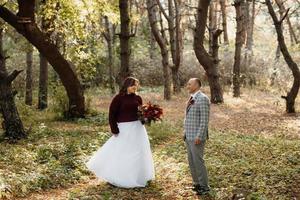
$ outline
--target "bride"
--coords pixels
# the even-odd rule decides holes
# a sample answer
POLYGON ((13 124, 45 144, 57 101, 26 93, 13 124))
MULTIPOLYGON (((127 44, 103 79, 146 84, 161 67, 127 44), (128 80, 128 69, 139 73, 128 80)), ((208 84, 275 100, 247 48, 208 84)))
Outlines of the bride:
POLYGON ((128 77, 124 82, 120 92, 112 100, 109 110, 109 123, 113 136, 97 151, 95 153, 86 164, 89 170, 93 172, 98 177, 118 187, 128 188, 139 187, 146 187, 147 182, 154 179, 154 169, 153 160, 148 137, 146 130, 142 123, 138 119, 137 113, 139 105, 142 105, 142 98, 136 94, 137 88, 138 90, 139 81, 132 77, 128 77))

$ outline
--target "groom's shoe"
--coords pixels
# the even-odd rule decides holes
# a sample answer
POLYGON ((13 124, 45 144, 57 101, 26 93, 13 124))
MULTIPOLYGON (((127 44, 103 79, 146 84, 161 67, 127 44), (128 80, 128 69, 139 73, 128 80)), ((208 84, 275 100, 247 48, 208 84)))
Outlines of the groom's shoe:
POLYGON ((211 189, 205 189, 201 187, 197 190, 196 189, 197 195, 205 195, 209 194, 210 190, 211 189))
POLYGON ((201 186, 198 184, 194 184, 192 190, 197 192, 197 191, 201 190, 201 186))

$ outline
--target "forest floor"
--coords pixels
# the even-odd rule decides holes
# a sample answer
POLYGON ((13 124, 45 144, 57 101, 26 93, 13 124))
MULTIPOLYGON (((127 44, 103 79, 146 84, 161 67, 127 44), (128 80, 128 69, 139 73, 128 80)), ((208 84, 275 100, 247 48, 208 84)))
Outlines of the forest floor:
MULTIPOLYGON (((182 138, 182 125, 187 94, 183 93, 175 97, 169 102, 163 100, 159 92, 149 89, 139 92, 145 102, 149 101, 160 104, 164 109, 164 119, 162 123, 156 123, 147 128, 153 152, 156 174, 156 179, 143 189, 122 189, 113 187, 104 182, 98 180, 84 168, 84 161, 105 142, 108 138, 107 112, 111 97, 108 93, 96 92, 90 97, 90 107, 97 110, 96 114, 84 120, 72 121, 61 121, 55 119, 52 112, 45 113, 30 111, 28 115, 28 108, 21 110, 22 116, 36 114, 35 118, 25 118, 25 123, 28 127, 34 123, 32 133, 29 139, 13 146, 4 142, 0 143, 0 154, 4 156, 0 160, 0 199, 2 191, 2 198, 23 200, 78 199, 86 200, 91 199, 230 199, 234 196, 247 197, 247 199, 300 199, 300 113, 289 115, 284 113, 285 108, 283 100, 277 95, 263 91, 244 89, 244 93, 241 98, 232 98, 230 93, 224 93, 225 103, 220 105, 211 105, 210 130, 210 139, 206 146, 205 158, 212 190, 209 196, 198 197, 188 187, 192 185, 188 166, 185 147, 182 138), (12 161, 8 165, 7 161, 12 161)), ((300 109, 300 104, 298 100, 296 108, 300 109)))

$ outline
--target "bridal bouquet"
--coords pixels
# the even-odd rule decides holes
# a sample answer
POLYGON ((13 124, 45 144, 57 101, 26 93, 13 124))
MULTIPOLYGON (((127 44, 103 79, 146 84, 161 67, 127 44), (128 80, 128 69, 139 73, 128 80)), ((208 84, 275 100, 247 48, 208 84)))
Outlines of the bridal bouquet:
POLYGON ((161 118, 163 114, 163 109, 158 105, 150 103, 152 102, 147 102, 149 103, 142 105, 138 107, 138 114, 139 120, 143 123, 151 125, 151 122, 154 121, 154 122, 163 119, 161 118))

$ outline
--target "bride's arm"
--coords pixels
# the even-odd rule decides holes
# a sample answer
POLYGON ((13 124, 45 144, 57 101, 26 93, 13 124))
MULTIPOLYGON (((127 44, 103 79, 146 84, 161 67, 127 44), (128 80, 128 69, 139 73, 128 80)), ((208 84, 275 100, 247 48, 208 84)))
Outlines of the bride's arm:
POLYGON ((138 95, 137 94, 137 99, 140 106, 141 104, 142 106, 143 102, 142 98, 138 95))
POLYGON ((119 132, 118 126, 117 123, 117 117, 120 105, 120 100, 119 95, 118 95, 114 97, 110 105, 109 110, 109 125, 110 123, 111 132, 114 134, 118 134, 119 132))

